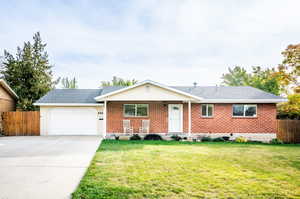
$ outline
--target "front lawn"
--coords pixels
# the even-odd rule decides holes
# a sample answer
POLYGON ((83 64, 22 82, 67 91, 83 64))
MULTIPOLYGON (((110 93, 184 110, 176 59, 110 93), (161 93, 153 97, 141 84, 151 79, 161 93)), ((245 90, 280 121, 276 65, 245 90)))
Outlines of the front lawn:
POLYGON ((220 143, 192 143, 169 141, 112 141, 104 140, 101 145, 95 156, 93 161, 81 183, 73 195, 74 199, 99 199, 103 198, 112 199, 168 198, 176 199, 181 198, 243 198, 247 199, 254 198, 300 198, 300 145, 277 145, 255 144, 220 143))

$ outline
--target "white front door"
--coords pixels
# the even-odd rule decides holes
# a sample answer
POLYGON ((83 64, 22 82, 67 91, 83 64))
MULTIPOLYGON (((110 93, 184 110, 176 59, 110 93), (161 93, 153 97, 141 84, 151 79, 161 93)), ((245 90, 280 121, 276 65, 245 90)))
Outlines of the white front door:
POLYGON ((181 104, 169 104, 168 109, 168 131, 171 132, 175 133, 176 132, 183 132, 183 105, 181 104))

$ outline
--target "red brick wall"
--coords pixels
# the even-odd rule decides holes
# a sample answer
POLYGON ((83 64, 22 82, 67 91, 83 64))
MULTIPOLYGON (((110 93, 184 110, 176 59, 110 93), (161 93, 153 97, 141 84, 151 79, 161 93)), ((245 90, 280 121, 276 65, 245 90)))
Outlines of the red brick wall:
POLYGON ((201 133, 207 132, 214 133, 276 133, 276 124, 277 126, 276 119, 276 104, 257 104, 257 112, 258 116, 255 118, 232 118, 232 104, 214 104, 214 114, 212 118, 205 118, 201 117, 200 112, 200 104, 192 104, 192 132, 201 133))
MULTIPOLYGON (((195 133, 267 133, 276 133, 276 104, 258 104, 257 113, 259 117, 253 118, 232 118, 232 104, 214 104, 214 116, 211 118, 201 118, 200 109, 201 104, 192 104, 192 132, 195 133)), ((107 132, 112 133, 123 133, 122 124, 122 119, 130 119, 132 127, 134 128, 134 132, 138 132, 142 119, 150 119, 150 132, 159 133, 168 133, 168 107, 167 103, 157 102, 138 102, 141 103, 145 103, 149 104, 149 117, 123 117, 123 104, 130 103, 135 103, 133 102, 108 102, 107 107, 107 132)), ((183 127, 184 132, 188 132, 188 106, 185 102, 183 113, 184 120, 183 127)))
POLYGON ((129 119, 133 128, 134 132, 139 132, 139 128, 141 127, 141 120, 146 119, 150 119, 150 132, 161 133, 166 133, 168 130, 168 105, 165 104, 161 102, 139 102, 137 103, 146 104, 144 103, 149 104, 149 113, 148 117, 124 117, 123 114, 123 104, 134 103, 136 102, 108 102, 107 107, 107 116, 108 120, 107 125, 107 132, 112 133, 122 133, 123 131, 123 127, 122 121, 123 123, 123 119, 129 119))

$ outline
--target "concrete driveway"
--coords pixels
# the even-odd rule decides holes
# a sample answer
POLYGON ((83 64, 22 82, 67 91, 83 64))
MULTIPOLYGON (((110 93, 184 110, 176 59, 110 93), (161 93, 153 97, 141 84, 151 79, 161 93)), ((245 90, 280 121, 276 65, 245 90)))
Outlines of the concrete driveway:
POLYGON ((39 137, 0 137, 0 199, 22 199, 26 198, 35 199, 62 199, 69 198, 71 193, 75 190, 91 161, 101 141, 101 137, 95 136, 43 136, 39 137))

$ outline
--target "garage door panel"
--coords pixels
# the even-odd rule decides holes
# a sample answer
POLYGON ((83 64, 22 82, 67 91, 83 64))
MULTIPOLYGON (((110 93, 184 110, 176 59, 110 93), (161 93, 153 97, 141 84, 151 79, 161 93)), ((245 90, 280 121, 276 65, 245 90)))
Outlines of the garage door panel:
POLYGON ((97 122, 99 121, 97 117, 97 110, 94 108, 55 108, 49 111, 48 123, 49 125, 48 131, 48 134, 53 135, 95 135, 99 134, 97 131, 97 122))

